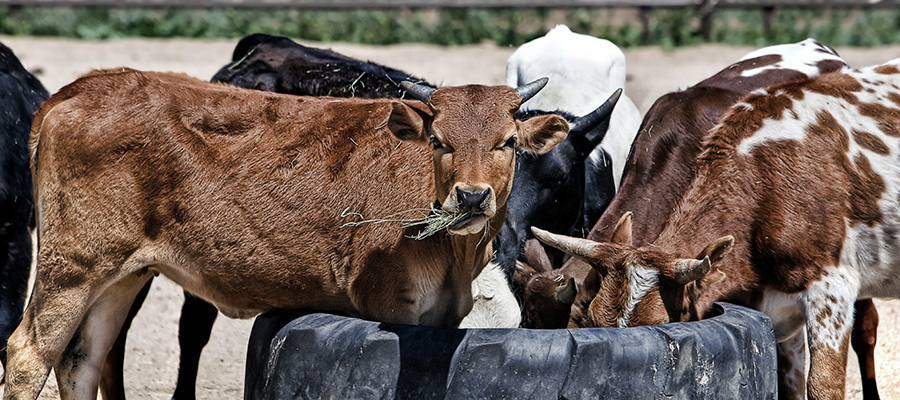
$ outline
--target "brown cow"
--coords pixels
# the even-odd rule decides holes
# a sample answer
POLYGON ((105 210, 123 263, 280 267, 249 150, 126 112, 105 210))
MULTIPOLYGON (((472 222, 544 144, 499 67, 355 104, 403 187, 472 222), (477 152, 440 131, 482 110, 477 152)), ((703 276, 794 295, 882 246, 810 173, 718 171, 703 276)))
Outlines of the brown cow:
POLYGON ((589 262, 600 278, 599 291, 583 315, 583 323, 595 326, 638 326, 702 318, 716 300, 735 302, 759 309, 771 317, 777 341, 784 342, 801 336, 805 326, 810 360, 807 385, 803 385, 802 362, 793 366, 802 374, 784 374, 778 389, 782 398, 831 399, 844 398, 845 371, 855 300, 876 297, 897 297, 900 292, 900 255, 897 244, 900 240, 900 161, 895 153, 900 144, 900 58, 884 65, 856 71, 850 68, 754 92, 730 110, 703 143, 696 177, 659 235, 650 245, 633 242, 630 212, 624 216, 614 230, 611 244, 536 232, 536 237, 589 262))
MULTIPOLYGON (((640 222, 632 233, 636 244, 652 243, 662 230, 668 216, 687 189, 697 170, 695 158, 699 153, 701 140, 728 109, 744 96, 755 90, 776 84, 839 70, 847 65, 833 50, 811 39, 796 43, 771 46, 754 51, 716 74, 687 89, 661 96, 648 111, 627 162, 620 189, 601 218, 588 235, 589 240, 610 241, 612 230, 619 218, 627 211, 633 211, 640 222)), ((590 266, 573 257, 560 269, 538 273, 526 267, 517 278, 531 286, 524 290, 523 309, 527 326, 536 327, 561 328, 567 326, 568 316, 560 316, 556 310, 566 310, 555 294, 556 282, 568 282, 570 277, 579 283, 579 291, 571 311, 574 317, 573 326, 578 326, 584 309, 592 300, 597 290, 590 266), (580 285, 587 278, 590 284, 580 285)), ((856 310, 861 322, 853 331, 853 348, 858 354, 865 399, 878 399, 875 380, 874 353, 878 315, 870 298, 858 301, 856 310)), ((805 355, 799 352, 792 364, 802 364, 805 355)), ((781 347, 798 347, 793 343, 780 343, 781 347)), ((781 368, 791 369, 787 362, 783 357, 781 368)), ((803 337, 795 337, 801 342, 799 348, 803 348, 803 337)))
POLYGON ((490 243, 502 223, 513 175, 516 147, 537 153, 546 152, 566 137, 568 124, 555 114, 518 122, 512 118, 519 105, 547 83, 544 79, 517 89, 474 85, 431 89, 414 86, 406 88, 427 102, 297 97, 206 83, 181 75, 123 70, 94 72, 61 89, 38 113, 32 133, 33 169, 38 204, 39 244, 36 284, 25 317, 11 339, 6 399, 36 399, 52 366, 56 370, 62 399, 96 397, 99 370, 134 297, 152 273, 161 273, 219 308, 226 316, 246 318, 272 309, 309 308, 357 312, 367 319, 454 327, 472 307, 471 282, 491 256, 490 243), (342 227, 351 212, 374 218, 433 206, 464 219, 420 241, 410 238, 421 229, 389 223, 342 227), (432 144, 433 150, 397 140, 432 144))

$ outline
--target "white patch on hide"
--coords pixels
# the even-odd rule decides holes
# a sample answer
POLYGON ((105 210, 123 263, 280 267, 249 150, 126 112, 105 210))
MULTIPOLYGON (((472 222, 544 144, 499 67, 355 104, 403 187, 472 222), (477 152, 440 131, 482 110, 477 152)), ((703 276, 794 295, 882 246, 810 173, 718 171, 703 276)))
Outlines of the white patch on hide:
POLYGON ((629 296, 627 300, 623 314, 617 321, 619 327, 623 328, 628 326, 630 317, 635 307, 647 293, 651 289, 658 283, 658 271, 636 264, 631 263, 626 265, 628 280, 627 284, 629 296))
POLYGON ((807 39, 797 43, 771 46, 760 49, 743 56, 740 61, 748 60, 754 58, 771 55, 781 55, 783 60, 774 64, 748 70, 742 72, 742 76, 748 77, 763 73, 770 70, 783 69, 795 70, 810 77, 819 75, 818 63, 827 60, 834 60, 844 62, 841 58, 822 45, 817 43, 814 39, 807 39))
POLYGON ((836 351, 840 351, 843 340, 852 328, 853 322, 854 304, 857 298, 858 288, 858 278, 847 268, 830 266, 824 268, 820 279, 812 283, 801 295, 801 301, 805 308, 809 348, 814 349, 820 346, 826 346, 836 351))
POLYGON ((472 283, 472 292, 474 303, 472 309, 460 324, 459 328, 518 328, 521 322, 521 310, 509 286, 506 276, 498 264, 490 262, 472 283))

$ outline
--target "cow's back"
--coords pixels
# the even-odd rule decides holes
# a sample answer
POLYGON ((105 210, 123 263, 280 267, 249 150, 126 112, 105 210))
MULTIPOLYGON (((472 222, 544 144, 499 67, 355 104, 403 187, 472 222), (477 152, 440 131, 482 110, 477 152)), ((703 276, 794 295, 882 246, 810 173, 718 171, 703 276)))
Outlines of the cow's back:
POLYGON ((798 43, 767 47, 751 53, 712 76, 685 90, 664 95, 657 100, 645 116, 624 167, 622 186, 606 211, 588 237, 594 240, 607 240, 619 217, 628 211, 633 212, 637 221, 633 235, 635 243, 650 243, 655 239, 696 173, 695 157, 700 152, 702 139, 717 124, 724 113, 748 93, 773 85, 803 81, 811 77, 840 70, 847 65, 831 50, 811 38, 798 43))
POLYGON ((740 176, 757 206, 751 213, 759 221, 752 230, 754 245, 752 258, 761 275, 770 279, 767 283, 785 292, 802 290, 825 273, 821 267, 839 265, 851 268, 860 278, 860 298, 896 296, 900 283, 892 279, 900 265, 900 255, 896 251, 900 218, 897 214, 900 191, 900 162, 893 153, 900 145, 898 129, 900 110, 900 71, 893 63, 881 67, 827 74, 805 81, 776 86, 747 97, 724 117, 721 126, 707 138, 700 160, 703 166, 700 175, 722 180, 721 172, 744 171, 740 176))
MULTIPOLYGON (((62 89, 40 112, 34 146, 39 163, 35 171, 42 203, 53 202, 53 206, 42 207, 42 224, 58 228, 41 234, 68 236, 75 218, 84 221, 84 214, 96 215, 92 226, 78 228, 134 257, 160 257, 161 272, 220 306, 260 310, 274 307, 305 306, 297 294, 334 301, 334 308, 347 308, 346 289, 355 268, 370 261, 371 249, 383 249, 385 255, 409 241, 396 223, 341 228, 345 223, 359 220, 342 214, 360 213, 367 218, 380 218, 406 210, 430 206, 435 197, 430 153, 422 148, 398 141, 386 127, 391 108, 389 101, 297 97, 252 91, 202 82, 183 76, 124 71, 96 72, 62 89), (237 288, 250 277, 259 282, 254 288, 244 288, 242 304, 229 304, 233 296, 207 288, 237 288), (204 269, 203 283, 192 270, 204 269), (163 265, 175 263, 185 267, 174 270, 163 265)), ((327 300, 317 305, 328 308, 327 300)))

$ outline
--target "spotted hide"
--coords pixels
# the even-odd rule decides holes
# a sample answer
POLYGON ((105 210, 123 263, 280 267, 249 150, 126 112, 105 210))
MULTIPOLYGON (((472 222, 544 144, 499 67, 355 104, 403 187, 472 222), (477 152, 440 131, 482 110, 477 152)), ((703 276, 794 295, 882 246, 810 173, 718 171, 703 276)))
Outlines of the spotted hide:
MULTIPOLYGON (((620 216, 627 211, 632 211, 642 223, 634 227, 633 237, 636 243, 651 243, 658 235, 675 205, 686 191, 697 170, 696 157, 699 153, 702 139, 729 108, 750 92, 771 85, 838 70, 846 65, 834 52, 811 38, 797 43, 765 47, 751 53, 712 76, 684 90, 666 94, 658 99, 645 116, 626 162, 621 186, 606 211, 592 229, 587 238, 594 240, 609 240, 612 230, 620 216)), ((517 277, 532 282, 525 284, 549 287, 546 282, 568 282, 569 278, 575 278, 579 291, 572 309, 572 326, 580 326, 581 311, 593 299, 596 289, 590 266, 576 258, 571 258, 562 268, 544 273, 517 277)), ((556 321, 564 321, 562 325, 533 320, 528 321, 529 326, 564 328, 570 319, 568 314, 561 317, 535 309, 558 304, 554 286, 551 291, 527 289, 522 301, 526 314, 545 315, 556 321)), ((537 227, 553 231, 550 227, 537 227)))
POLYGON ((714 301, 730 301, 754 307, 771 316, 778 342, 793 341, 806 329, 810 364, 806 384, 800 379, 781 383, 783 398, 837 399, 844 398, 846 362, 855 300, 876 297, 897 297, 900 292, 900 203, 900 142, 900 58, 880 66, 854 70, 850 68, 754 91, 731 109, 704 140, 698 160, 698 173, 657 239, 650 246, 634 242, 630 212, 623 216, 612 233, 613 242, 603 243, 537 232, 540 239, 588 261, 600 277, 598 292, 585 313, 596 326, 636 326, 702 318, 714 301))

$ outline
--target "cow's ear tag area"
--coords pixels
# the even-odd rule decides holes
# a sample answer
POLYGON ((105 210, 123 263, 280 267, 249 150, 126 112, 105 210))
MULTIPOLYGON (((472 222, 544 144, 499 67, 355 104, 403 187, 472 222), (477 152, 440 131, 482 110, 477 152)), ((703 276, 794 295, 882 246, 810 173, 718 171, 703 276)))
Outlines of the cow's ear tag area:
MULTIPOLYGON (((426 144, 428 139, 425 133, 425 118, 431 119, 430 110, 415 108, 404 102, 396 101, 391 101, 391 113, 389 117, 387 125, 389 130, 400 140, 426 144)), ((421 107, 425 108, 424 103, 421 107)))
POLYGON ((569 128, 568 122, 563 118, 554 114, 547 114, 533 117, 525 121, 516 121, 518 132, 518 143, 517 147, 533 154, 544 154, 552 150, 555 146, 564 141, 568 134, 569 128))

